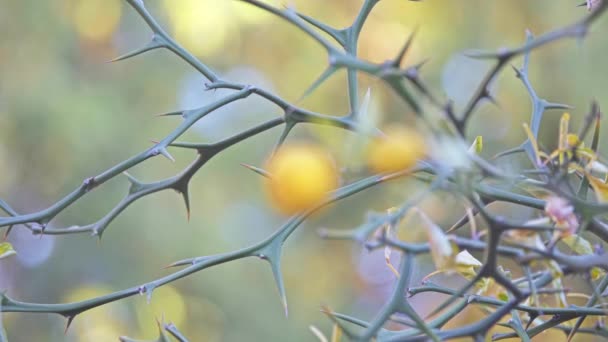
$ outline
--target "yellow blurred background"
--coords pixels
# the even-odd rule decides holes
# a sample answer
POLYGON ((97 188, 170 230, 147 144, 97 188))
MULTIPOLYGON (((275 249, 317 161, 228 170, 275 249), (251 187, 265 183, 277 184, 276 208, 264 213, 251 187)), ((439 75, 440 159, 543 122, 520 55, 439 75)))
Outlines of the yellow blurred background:
MULTIPOLYGON (((204 92, 205 79, 168 51, 158 50, 118 63, 105 62, 145 44, 152 36, 147 26, 123 0, 0 0, 0 197, 22 214, 46 208, 90 177, 143 150, 173 130, 180 121, 175 117, 158 119, 154 114, 201 106, 231 91, 204 92)), ((58 315, 6 313, 3 317, 10 341, 109 341, 121 335, 151 339, 156 337, 156 318, 173 322, 193 341, 312 341, 309 324, 328 332, 331 323, 318 311, 321 305, 370 320, 389 294, 393 278, 381 251, 370 253, 353 243, 321 240, 315 231, 323 227, 347 229, 362 223, 368 210, 383 211, 405 200, 420 187, 410 179, 380 186, 338 203, 303 225, 285 245, 283 265, 290 315, 285 319, 270 270, 263 261, 246 259, 209 269, 154 291, 149 305, 146 296, 136 296, 79 315, 64 336, 65 320, 58 315)), ((17 226, 9 238, 19 256, 0 261, 0 285, 11 297, 26 301, 52 303, 85 299, 147 282, 171 272, 161 268, 179 259, 224 252, 247 246, 269 236, 285 219, 266 202, 261 178, 239 164, 263 165, 281 130, 275 129, 232 147, 212 160, 194 178, 191 185, 192 215, 188 223, 181 200, 174 192, 162 192, 136 202, 111 224, 100 243, 88 234, 40 238, 17 226)), ((370 16, 361 34, 359 57, 379 63, 394 56, 414 28, 419 30, 405 64, 414 64, 429 58, 422 75, 437 95, 454 100, 457 108, 462 108, 490 64, 465 58, 460 53, 470 48, 494 49, 522 44, 527 28, 537 35, 575 21, 586 13, 577 0, 427 1, 382 0, 370 16)), ((227 79, 264 87, 295 103, 328 63, 326 54, 314 41, 281 19, 234 0, 148 0, 147 7, 178 42, 227 79)), ((608 22, 602 17, 584 42, 561 41, 532 53, 530 77, 539 95, 549 100, 570 104, 575 130, 593 98, 604 104, 608 99, 606 54, 608 22)), ((499 106, 483 105, 472 120, 467 138, 484 135, 484 157, 517 145, 526 137, 521 124, 529 119, 530 105, 526 92, 511 70, 505 70, 493 87, 499 106)), ((278 108, 253 95, 206 116, 180 140, 211 142, 282 114, 278 108)), ((54 227, 89 224, 106 214, 127 192, 127 178, 117 177, 76 203, 50 223, 54 227)), ((369 87, 371 96, 370 113, 380 125, 413 119, 410 111, 381 81, 361 76, 361 97, 369 87)), ((348 25, 359 10, 361 0, 289 0, 288 6, 339 28, 348 25)), ((358 156, 348 152, 349 134, 333 128, 299 125, 289 139, 315 141, 334 153, 339 165, 356 165, 358 156)), ((340 72, 298 105, 323 113, 343 116, 348 110, 345 74, 340 72)), ((141 180, 154 181, 177 173, 194 158, 193 152, 172 149, 176 163, 155 157, 130 171, 141 180)), ((422 203, 425 212, 446 227, 464 212, 461 204, 449 195, 439 194, 422 203)), ((555 146, 559 111, 545 115, 540 141, 547 147, 555 146)), ((429 258, 422 258, 414 276, 414 283, 433 270, 429 258)), ((406 239, 424 241, 424 231, 414 225, 401 231, 406 239)), ((424 314, 437 299, 419 296, 412 303, 424 314)), ((279 7, 284 1, 264 1, 279 7)))

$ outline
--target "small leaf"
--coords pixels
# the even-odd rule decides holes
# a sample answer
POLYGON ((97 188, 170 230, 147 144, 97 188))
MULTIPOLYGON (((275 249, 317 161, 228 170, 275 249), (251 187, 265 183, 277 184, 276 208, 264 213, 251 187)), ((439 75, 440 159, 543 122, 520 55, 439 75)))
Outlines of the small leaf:
POLYGON ((483 146, 483 137, 481 136, 477 136, 470 147, 469 148, 469 152, 477 154, 479 154, 482 152, 483 146))
POLYGON ((494 281, 492 278, 484 277, 475 284, 476 289, 477 287, 477 292, 475 292, 479 295, 487 295, 489 292, 491 288, 494 283, 494 281))
POLYGON ((10 256, 15 255, 17 254, 13 247, 10 243, 6 242, 2 242, 1 244, 0 242, 0 259, 6 258, 10 256))
POLYGON ((505 292, 500 292, 497 297, 498 299, 503 301, 506 302, 509 300, 508 294, 505 292))
POLYGON ((564 151, 566 151, 568 147, 568 134, 570 117, 570 113, 564 113, 560 119, 559 134, 558 148, 560 152, 559 155, 559 163, 563 165, 564 159, 564 151))
POLYGON ((596 280, 602 279, 606 276, 606 272, 602 269, 597 267, 593 267, 590 271, 590 273, 591 279, 595 281, 596 280))
POLYGON ((584 147, 584 142, 581 142, 579 137, 578 136, 578 135, 572 133, 568 133, 566 137, 566 143, 568 147, 572 147, 576 146, 577 147, 584 147))
POLYGON ((600 134, 600 123, 601 115, 597 115, 596 117, 594 131, 591 146, 592 150, 596 152, 598 151, 598 147, 600 134))
POLYGON ((483 265, 482 263, 470 254, 466 249, 456 255, 455 259, 456 267, 456 271, 464 277, 470 279, 476 275, 475 268, 483 265))
POLYGON ((541 165, 540 155, 540 151, 538 145, 538 143, 534 135, 527 124, 524 123, 523 126, 529 141, 532 147, 532 151, 535 155, 531 156, 534 160, 536 165, 537 166, 541 165))
POLYGON ((562 240, 568 247, 578 254, 583 255, 592 255, 594 252, 592 247, 590 243, 585 239, 578 235, 574 234, 569 236, 565 236, 562 240))
POLYGON ((589 174, 588 173, 587 178, 588 179, 590 184, 594 190, 596 197, 599 202, 607 202, 608 200, 608 184, 596 177, 589 174))

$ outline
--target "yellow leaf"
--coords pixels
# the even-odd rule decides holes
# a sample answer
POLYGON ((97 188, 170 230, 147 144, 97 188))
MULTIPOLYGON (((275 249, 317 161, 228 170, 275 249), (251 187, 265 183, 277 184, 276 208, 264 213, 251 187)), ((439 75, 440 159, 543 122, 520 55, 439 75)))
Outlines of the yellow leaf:
POLYGON ((590 255, 594 253, 593 249, 590 243, 585 239, 575 234, 563 237, 562 240, 569 248, 578 254, 583 255, 590 255))
POLYGON ((534 153, 534 157, 536 165, 540 165, 541 163, 540 156, 540 152, 537 141, 529 127, 525 122, 523 126, 527 136, 532 146, 534 153))
POLYGON ((456 267, 456 271, 464 277, 469 279, 475 276, 476 274, 475 268, 482 266, 482 263, 470 254, 466 249, 456 255, 455 259, 456 267))
POLYGON ((477 154, 479 154, 482 152, 483 146, 483 137, 481 136, 477 136, 470 147, 469 148, 469 152, 477 154))
POLYGON ((606 275, 606 272, 604 270, 597 267, 593 267, 590 271, 590 274, 593 281, 598 280, 602 278, 606 275))
POLYGON ((494 280, 491 278, 484 277, 475 284, 476 288, 478 289, 477 294, 480 295, 485 295, 489 292, 490 288, 493 284, 494 280))
POLYGON ((560 121, 559 135, 558 148, 560 152, 559 155, 559 163, 563 165, 564 159, 564 153, 568 147, 568 137, 569 123, 570 117, 569 113, 564 113, 561 118, 560 121))
POLYGON ((12 255, 14 255, 17 253, 16 252, 11 244, 7 242, 4 242, 0 243, 0 259, 6 258, 12 255))
POLYGON ((590 184, 594 190, 596 197, 599 202, 607 202, 608 200, 608 184, 596 177, 589 174, 587 174, 587 180, 588 178, 590 184))
POLYGON ((585 144, 581 142, 578 136, 578 135, 572 133, 568 133, 566 139, 567 145, 570 147, 576 146, 579 147, 583 147, 584 145, 582 144, 585 144))
POLYGON ((340 342, 342 335, 342 329, 336 324, 334 324, 332 332, 331 341, 332 342, 340 342))

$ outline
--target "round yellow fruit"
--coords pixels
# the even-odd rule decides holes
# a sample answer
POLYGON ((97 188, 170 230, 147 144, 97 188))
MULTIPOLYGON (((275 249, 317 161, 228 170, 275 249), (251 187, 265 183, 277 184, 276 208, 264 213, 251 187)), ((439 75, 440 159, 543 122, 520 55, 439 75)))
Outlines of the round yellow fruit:
POLYGON ((400 126, 389 128, 385 131, 386 135, 375 139, 370 143, 368 154, 368 166, 373 172, 380 173, 384 173, 401 171, 413 167, 417 161, 425 156, 426 152, 426 144, 423 136, 415 130, 400 126))
POLYGON ((334 162, 327 152, 320 148, 311 145, 297 144, 283 146, 273 155, 267 163, 266 168, 269 174, 268 183, 269 195, 274 206, 281 212, 289 215, 297 213, 310 208, 328 198, 330 192, 338 187, 338 172, 334 162))

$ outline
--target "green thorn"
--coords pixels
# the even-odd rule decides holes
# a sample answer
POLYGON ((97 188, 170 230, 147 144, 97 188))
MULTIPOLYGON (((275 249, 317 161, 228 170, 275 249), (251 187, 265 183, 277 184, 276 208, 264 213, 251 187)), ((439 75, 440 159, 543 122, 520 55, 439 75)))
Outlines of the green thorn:
POLYGON ((341 30, 336 29, 307 15, 299 13, 296 13, 296 15, 313 26, 319 29, 330 36, 337 41, 343 48, 346 44, 344 35, 341 30))
POLYGON ((324 82, 337 71, 337 68, 331 65, 330 64, 323 72, 309 87, 300 98, 295 102, 299 102, 301 101, 309 95, 324 82))
POLYGON ((174 158, 168 151, 165 147, 162 147, 157 150, 158 152, 159 153, 168 159, 173 162, 175 162, 175 160, 174 158))
POLYGON ((162 39, 156 35, 149 43, 144 46, 140 48, 130 52, 122 55, 111 60, 107 63, 111 63, 128 59, 144 53, 156 49, 161 48, 167 46, 162 39))
POLYGON ((123 171, 123 174, 127 177, 129 182, 130 182, 129 194, 132 194, 142 189, 142 188, 144 184, 138 180, 133 176, 126 171, 123 171))
POLYGON ((278 290, 280 298, 284 311, 286 317, 288 317, 288 306, 285 288, 281 271, 280 266, 280 248, 273 248, 268 255, 260 253, 259 256, 269 262, 273 275, 274 280, 278 290))

